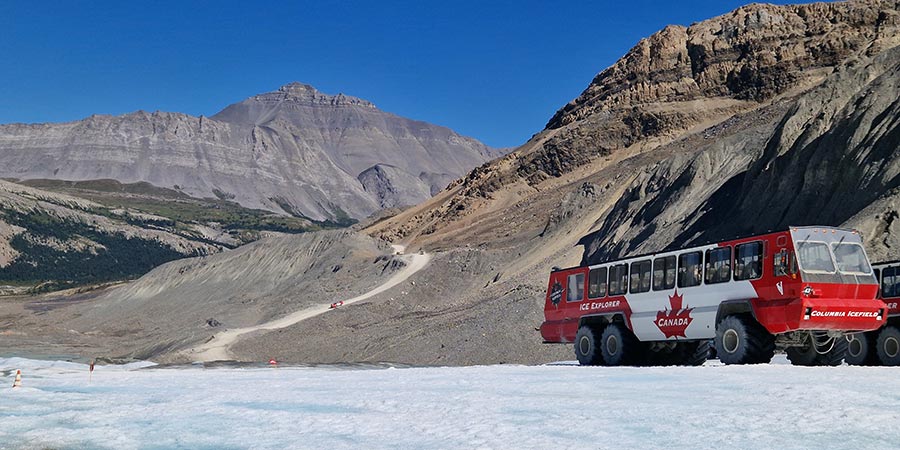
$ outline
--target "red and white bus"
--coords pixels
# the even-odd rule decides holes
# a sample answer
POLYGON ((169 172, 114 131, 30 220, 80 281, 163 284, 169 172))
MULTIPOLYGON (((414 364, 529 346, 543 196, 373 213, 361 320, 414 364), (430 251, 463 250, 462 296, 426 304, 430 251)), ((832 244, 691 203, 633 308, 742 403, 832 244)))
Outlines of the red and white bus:
POLYGON ((880 285, 879 296, 883 301, 888 309, 888 316, 887 323, 882 329, 856 334, 851 336, 847 351, 846 362, 853 365, 873 365, 900 366, 900 261, 890 261, 873 264, 873 271, 880 285))
POLYGON ((698 365, 704 362, 713 338, 720 361, 729 364, 768 363, 777 347, 785 350, 794 365, 840 365, 846 353, 849 334, 878 329, 887 322, 887 306, 877 297, 878 285, 857 231, 826 227, 793 227, 784 231, 590 265, 551 271, 545 301, 545 320, 539 329, 545 343, 574 343, 576 357, 582 365, 698 365))

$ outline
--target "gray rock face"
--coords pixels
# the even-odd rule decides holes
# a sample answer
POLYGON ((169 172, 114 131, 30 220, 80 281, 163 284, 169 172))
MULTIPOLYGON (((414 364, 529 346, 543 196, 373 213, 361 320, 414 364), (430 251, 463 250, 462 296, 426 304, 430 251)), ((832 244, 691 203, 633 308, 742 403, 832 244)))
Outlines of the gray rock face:
POLYGON ((394 203, 397 199, 382 199, 373 191, 367 191, 357 178, 362 172, 380 163, 393 166, 390 183, 409 197, 403 201, 420 202, 443 183, 492 158, 496 151, 445 128, 407 119, 381 111, 367 101, 341 94, 334 96, 323 94, 310 86, 292 82, 275 92, 259 95, 226 108, 211 118, 159 112, 138 112, 115 117, 96 115, 77 122, 53 124, 13 124, 0 126, 0 177, 87 180, 109 178, 125 183, 144 181, 162 187, 177 187, 189 195, 200 197, 226 196, 244 206, 301 215, 317 220, 336 220, 366 217, 384 204, 394 203), (430 174, 448 174, 448 178, 435 178, 430 174))
POLYGON ((365 190, 380 199, 380 207, 387 208, 407 206, 415 204, 422 198, 426 198, 432 194, 429 187, 422 183, 422 177, 416 178, 401 169, 388 165, 378 164, 362 172, 358 177, 360 182, 365 190))
POLYGON ((820 86, 793 100, 772 105, 758 113, 735 118, 730 125, 731 130, 709 129, 710 138, 697 146, 698 152, 676 156, 644 169, 612 209, 596 232, 584 238, 586 264, 618 256, 722 239, 803 225, 855 226, 865 232, 868 249, 875 255, 889 256, 895 229, 892 225, 900 178, 900 47, 895 47, 864 63, 844 67, 829 76, 820 86))
POLYGON ((855 53, 863 51, 871 55, 885 48, 881 39, 894 37, 898 24, 896 0, 866 0, 779 6, 758 3, 745 6, 726 14, 685 27, 670 26, 642 40, 615 64, 598 74, 582 94, 559 110, 548 122, 548 128, 558 128, 606 110, 655 102, 685 101, 702 97, 725 97, 762 101, 819 75, 816 69, 838 65, 855 53))

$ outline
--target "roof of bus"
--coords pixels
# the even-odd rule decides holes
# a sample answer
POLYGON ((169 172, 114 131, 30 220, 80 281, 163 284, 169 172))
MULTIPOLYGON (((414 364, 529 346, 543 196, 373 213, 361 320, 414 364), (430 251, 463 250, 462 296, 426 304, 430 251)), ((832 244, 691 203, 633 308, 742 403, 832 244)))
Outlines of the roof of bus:
POLYGON ((570 270, 574 269, 607 264, 641 258, 659 254, 677 252, 697 249, 720 243, 735 241, 753 238, 761 238, 776 234, 802 229, 833 229, 850 232, 857 232, 856 230, 846 228, 827 226, 791 226, 784 229, 756 234, 745 235, 726 239, 711 241, 680 248, 643 253, 637 255, 603 261, 592 264, 573 266, 565 268, 554 268, 551 273, 570 270))
POLYGON ((829 229, 842 231, 851 233, 858 234, 858 230, 850 228, 845 228, 833 226, 792 226, 788 228, 790 231, 794 231, 804 229, 829 229))
POLYGON ((900 264, 900 259, 896 259, 898 260, 892 260, 880 262, 874 262, 870 264, 874 267, 875 266, 893 265, 900 264))

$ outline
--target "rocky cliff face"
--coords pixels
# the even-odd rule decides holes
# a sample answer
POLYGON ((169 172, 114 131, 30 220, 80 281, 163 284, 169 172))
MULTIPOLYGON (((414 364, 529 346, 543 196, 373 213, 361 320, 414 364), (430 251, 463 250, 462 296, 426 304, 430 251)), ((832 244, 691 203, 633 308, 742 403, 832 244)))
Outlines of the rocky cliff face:
MULTIPOLYGON (((428 180, 426 173, 416 179, 410 174, 396 167, 382 164, 376 164, 358 175, 358 179, 365 191, 380 199, 379 205, 383 208, 402 207, 416 204, 419 199, 431 196, 435 188, 429 189, 428 185, 424 185, 416 180, 428 180)), ((438 176, 432 186, 439 184, 445 185, 451 180, 438 176)))
POLYGON ((897 195, 900 179, 900 47, 892 48, 865 62, 855 63, 828 76, 820 86, 795 99, 776 103, 753 114, 736 117, 730 129, 710 129, 708 139, 685 140, 665 147, 677 154, 639 172, 594 233, 584 237, 586 264, 622 255, 786 228, 793 225, 813 225, 854 226, 868 231, 869 248, 875 257, 888 257, 893 251, 883 235, 897 232, 891 221, 897 210, 887 205, 879 214, 859 214, 877 203, 884 203, 897 195), (677 151, 681 145, 695 148, 687 154, 677 151))
POLYGON ((641 41, 614 65, 601 72, 581 95, 558 111, 550 120, 547 127, 555 129, 606 110, 655 102, 685 101, 700 98, 726 97, 759 101, 767 99, 823 74, 818 69, 833 67, 855 54, 873 55, 884 49, 885 38, 892 39, 897 27, 894 1, 848 2, 778 6, 759 4, 748 5, 727 14, 686 27, 670 26, 641 41))
POLYGON ((371 103, 344 95, 329 96, 307 85, 292 82, 275 92, 259 95, 228 107, 211 118, 172 113, 147 113, 142 111, 121 116, 92 116, 82 121, 58 124, 13 124, 0 126, 0 178, 77 180, 113 179, 124 183, 143 182, 180 191, 195 197, 216 197, 233 200, 244 206, 305 216, 314 220, 338 222, 366 217, 384 204, 398 201, 379 197, 377 191, 367 191, 356 177, 380 163, 396 167, 390 183, 413 197, 402 198, 406 203, 425 200, 430 192, 443 188, 443 183, 492 158, 496 151, 445 128, 406 119, 379 110, 371 103))

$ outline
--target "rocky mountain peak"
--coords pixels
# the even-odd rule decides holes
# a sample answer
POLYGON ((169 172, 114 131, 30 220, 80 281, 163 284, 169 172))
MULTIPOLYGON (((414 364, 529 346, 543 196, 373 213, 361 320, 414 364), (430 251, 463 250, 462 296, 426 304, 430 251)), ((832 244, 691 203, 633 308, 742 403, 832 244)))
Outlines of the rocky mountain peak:
POLYGON ((342 94, 333 95, 325 94, 311 85, 298 82, 292 82, 280 87, 275 91, 259 94, 229 106, 210 118, 227 122, 260 125, 279 119, 295 125, 310 124, 322 117, 322 112, 329 111, 325 116, 338 115, 343 115, 350 111, 355 109, 373 113, 381 113, 374 104, 366 100, 342 94))
POLYGON ((277 91, 260 94, 246 100, 244 102, 270 104, 275 104, 285 102, 307 106, 353 106, 369 108, 377 108, 374 104, 366 100, 340 93, 335 95, 331 95, 321 92, 311 85, 299 82, 292 82, 280 87, 277 91))
POLYGON ((294 95, 300 96, 319 93, 317 89, 311 85, 295 81, 289 83, 282 86, 277 90, 280 92, 285 92, 294 95))
POLYGON ((659 102, 688 101, 700 98, 728 97, 737 100, 764 101, 822 74, 815 70, 834 67, 856 54, 870 54, 897 44, 898 17, 896 0, 869 0, 863 1, 793 5, 750 4, 728 13, 687 27, 669 26, 642 40, 614 65, 599 73, 581 95, 558 111, 548 123, 547 128, 556 129, 599 112, 612 109, 659 102))

